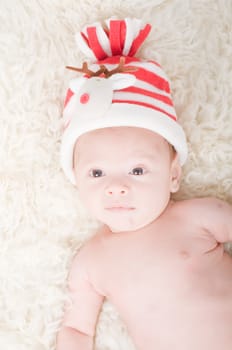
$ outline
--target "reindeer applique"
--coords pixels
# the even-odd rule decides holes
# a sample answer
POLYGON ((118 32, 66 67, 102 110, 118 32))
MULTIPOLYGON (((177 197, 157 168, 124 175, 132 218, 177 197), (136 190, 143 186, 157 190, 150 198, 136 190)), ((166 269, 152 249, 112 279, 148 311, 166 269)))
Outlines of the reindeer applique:
POLYGON ((121 57, 118 66, 110 71, 105 65, 100 65, 100 69, 95 72, 90 70, 86 62, 83 63, 82 68, 77 68, 68 66, 65 68, 86 74, 85 75, 71 80, 69 87, 69 97, 64 110, 63 127, 64 131, 68 126, 72 118, 76 117, 87 118, 99 118, 104 116, 112 103, 113 93, 116 90, 120 90, 128 87, 134 85, 136 78, 133 74, 127 74, 127 72, 131 72, 136 70, 136 67, 125 66, 125 57, 121 57))

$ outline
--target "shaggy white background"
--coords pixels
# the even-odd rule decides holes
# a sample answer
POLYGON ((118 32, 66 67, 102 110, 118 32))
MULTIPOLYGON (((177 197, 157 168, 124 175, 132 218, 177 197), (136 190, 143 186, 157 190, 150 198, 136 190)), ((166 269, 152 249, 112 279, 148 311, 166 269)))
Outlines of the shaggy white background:
MULTIPOLYGON (((75 252, 93 232, 97 224, 89 218, 80 204, 76 190, 65 179, 59 165, 60 127, 60 118, 67 85, 74 73, 66 70, 65 65, 80 65, 83 58, 76 48, 74 35, 83 25, 115 15, 120 17, 129 16, 141 17, 153 25, 153 29, 139 55, 159 61, 172 81, 173 96, 178 115, 187 135, 189 146, 189 159, 184 168, 183 181, 178 198, 212 195, 232 202, 232 15, 232 0, 140 0, 29 0, 0 0, 0 192, 1 210, 0 231, 0 350, 41 350, 54 349, 56 335, 62 316, 68 267, 75 252)), ((96 350, 130 350, 134 348, 116 311, 107 302, 101 314, 97 329, 96 350)))

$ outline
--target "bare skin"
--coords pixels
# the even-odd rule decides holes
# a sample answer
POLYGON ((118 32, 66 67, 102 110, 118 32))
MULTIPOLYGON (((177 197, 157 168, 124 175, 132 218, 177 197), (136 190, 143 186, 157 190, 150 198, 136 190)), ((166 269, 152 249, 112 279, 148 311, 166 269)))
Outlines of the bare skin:
MULTIPOLYGON (((96 196, 100 195, 105 188, 104 196, 101 197, 100 208, 91 203, 91 210, 102 218, 107 210, 109 225, 105 225, 81 250, 74 259, 69 278, 69 285, 73 306, 66 309, 63 325, 58 336, 57 350, 93 349, 93 339, 98 316, 105 297, 112 302, 119 312, 138 350, 206 350, 232 350, 232 259, 225 251, 222 243, 232 240, 232 207, 225 202, 212 198, 193 199, 175 202, 170 199, 170 193, 178 190, 180 173, 176 156, 172 157, 165 143, 161 144, 159 138, 149 139, 147 132, 141 139, 141 149, 151 149, 152 146, 161 145, 154 159, 160 156, 157 169, 153 169, 145 160, 140 163, 147 171, 144 179, 130 178, 122 176, 124 168, 113 168, 109 166, 104 176, 96 185, 96 196), (154 202, 146 190, 147 180, 149 185, 159 186, 153 194, 158 196, 154 202), (148 197, 149 208, 153 205, 153 219, 149 221, 150 216, 143 211, 148 197), (142 205, 137 200, 141 188, 144 194, 142 205), (117 205, 112 204, 117 196, 117 205), (165 180, 165 187, 160 185, 165 180), (123 231, 123 224, 127 229, 123 231), (169 197, 166 190, 168 186, 169 197)), ((79 145, 81 150, 88 144, 88 154, 93 154, 95 160, 94 148, 98 140, 100 150, 104 142, 104 134, 98 133, 92 145, 88 142, 79 145)), ((93 181, 90 186, 85 181, 80 168, 76 177, 84 188, 82 194, 93 191, 93 181)), ((127 166, 126 160, 128 155, 123 140, 128 134, 129 130, 125 130, 125 134, 120 137, 119 153, 125 150, 121 160, 127 166)), ((83 157, 76 163, 83 166, 86 161, 83 157)), ((111 140, 118 139, 119 135, 111 136, 111 140)), ((138 165, 135 160, 135 167, 138 171, 138 165)))
POLYGON ((199 225, 198 221, 202 214, 199 211, 199 206, 211 206, 217 205, 208 199, 171 203, 166 212, 155 222, 137 232, 115 235, 109 232, 103 233, 93 241, 93 250, 98 252, 99 266, 91 278, 94 282, 95 288, 103 293, 116 307, 120 313, 138 349, 209 349, 214 350, 218 349, 229 350, 232 346, 232 335, 231 331, 232 319, 232 259, 224 250, 222 244, 218 243, 213 234, 210 230, 212 223, 203 222, 199 225))

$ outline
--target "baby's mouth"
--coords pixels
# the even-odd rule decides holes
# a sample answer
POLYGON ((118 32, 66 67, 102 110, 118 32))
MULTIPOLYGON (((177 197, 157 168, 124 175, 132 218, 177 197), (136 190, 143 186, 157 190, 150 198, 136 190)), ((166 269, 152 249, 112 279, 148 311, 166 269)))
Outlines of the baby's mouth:
POLYGON ((111 207, 106 207, 105 209, 112 212, 120 212, 131 211, 135 209, 134 207, 124 206, 113 206, 111 207))

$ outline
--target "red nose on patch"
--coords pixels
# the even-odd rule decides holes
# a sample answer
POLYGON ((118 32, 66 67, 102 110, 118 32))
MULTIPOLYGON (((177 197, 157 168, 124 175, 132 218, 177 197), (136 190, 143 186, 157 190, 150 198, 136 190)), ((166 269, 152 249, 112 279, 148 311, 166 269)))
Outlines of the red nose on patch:
POLYGON ((88 93, 85 93, 81 95, 80 98, 80 103, 84 104, 88 103, 90 97, 88 93))

